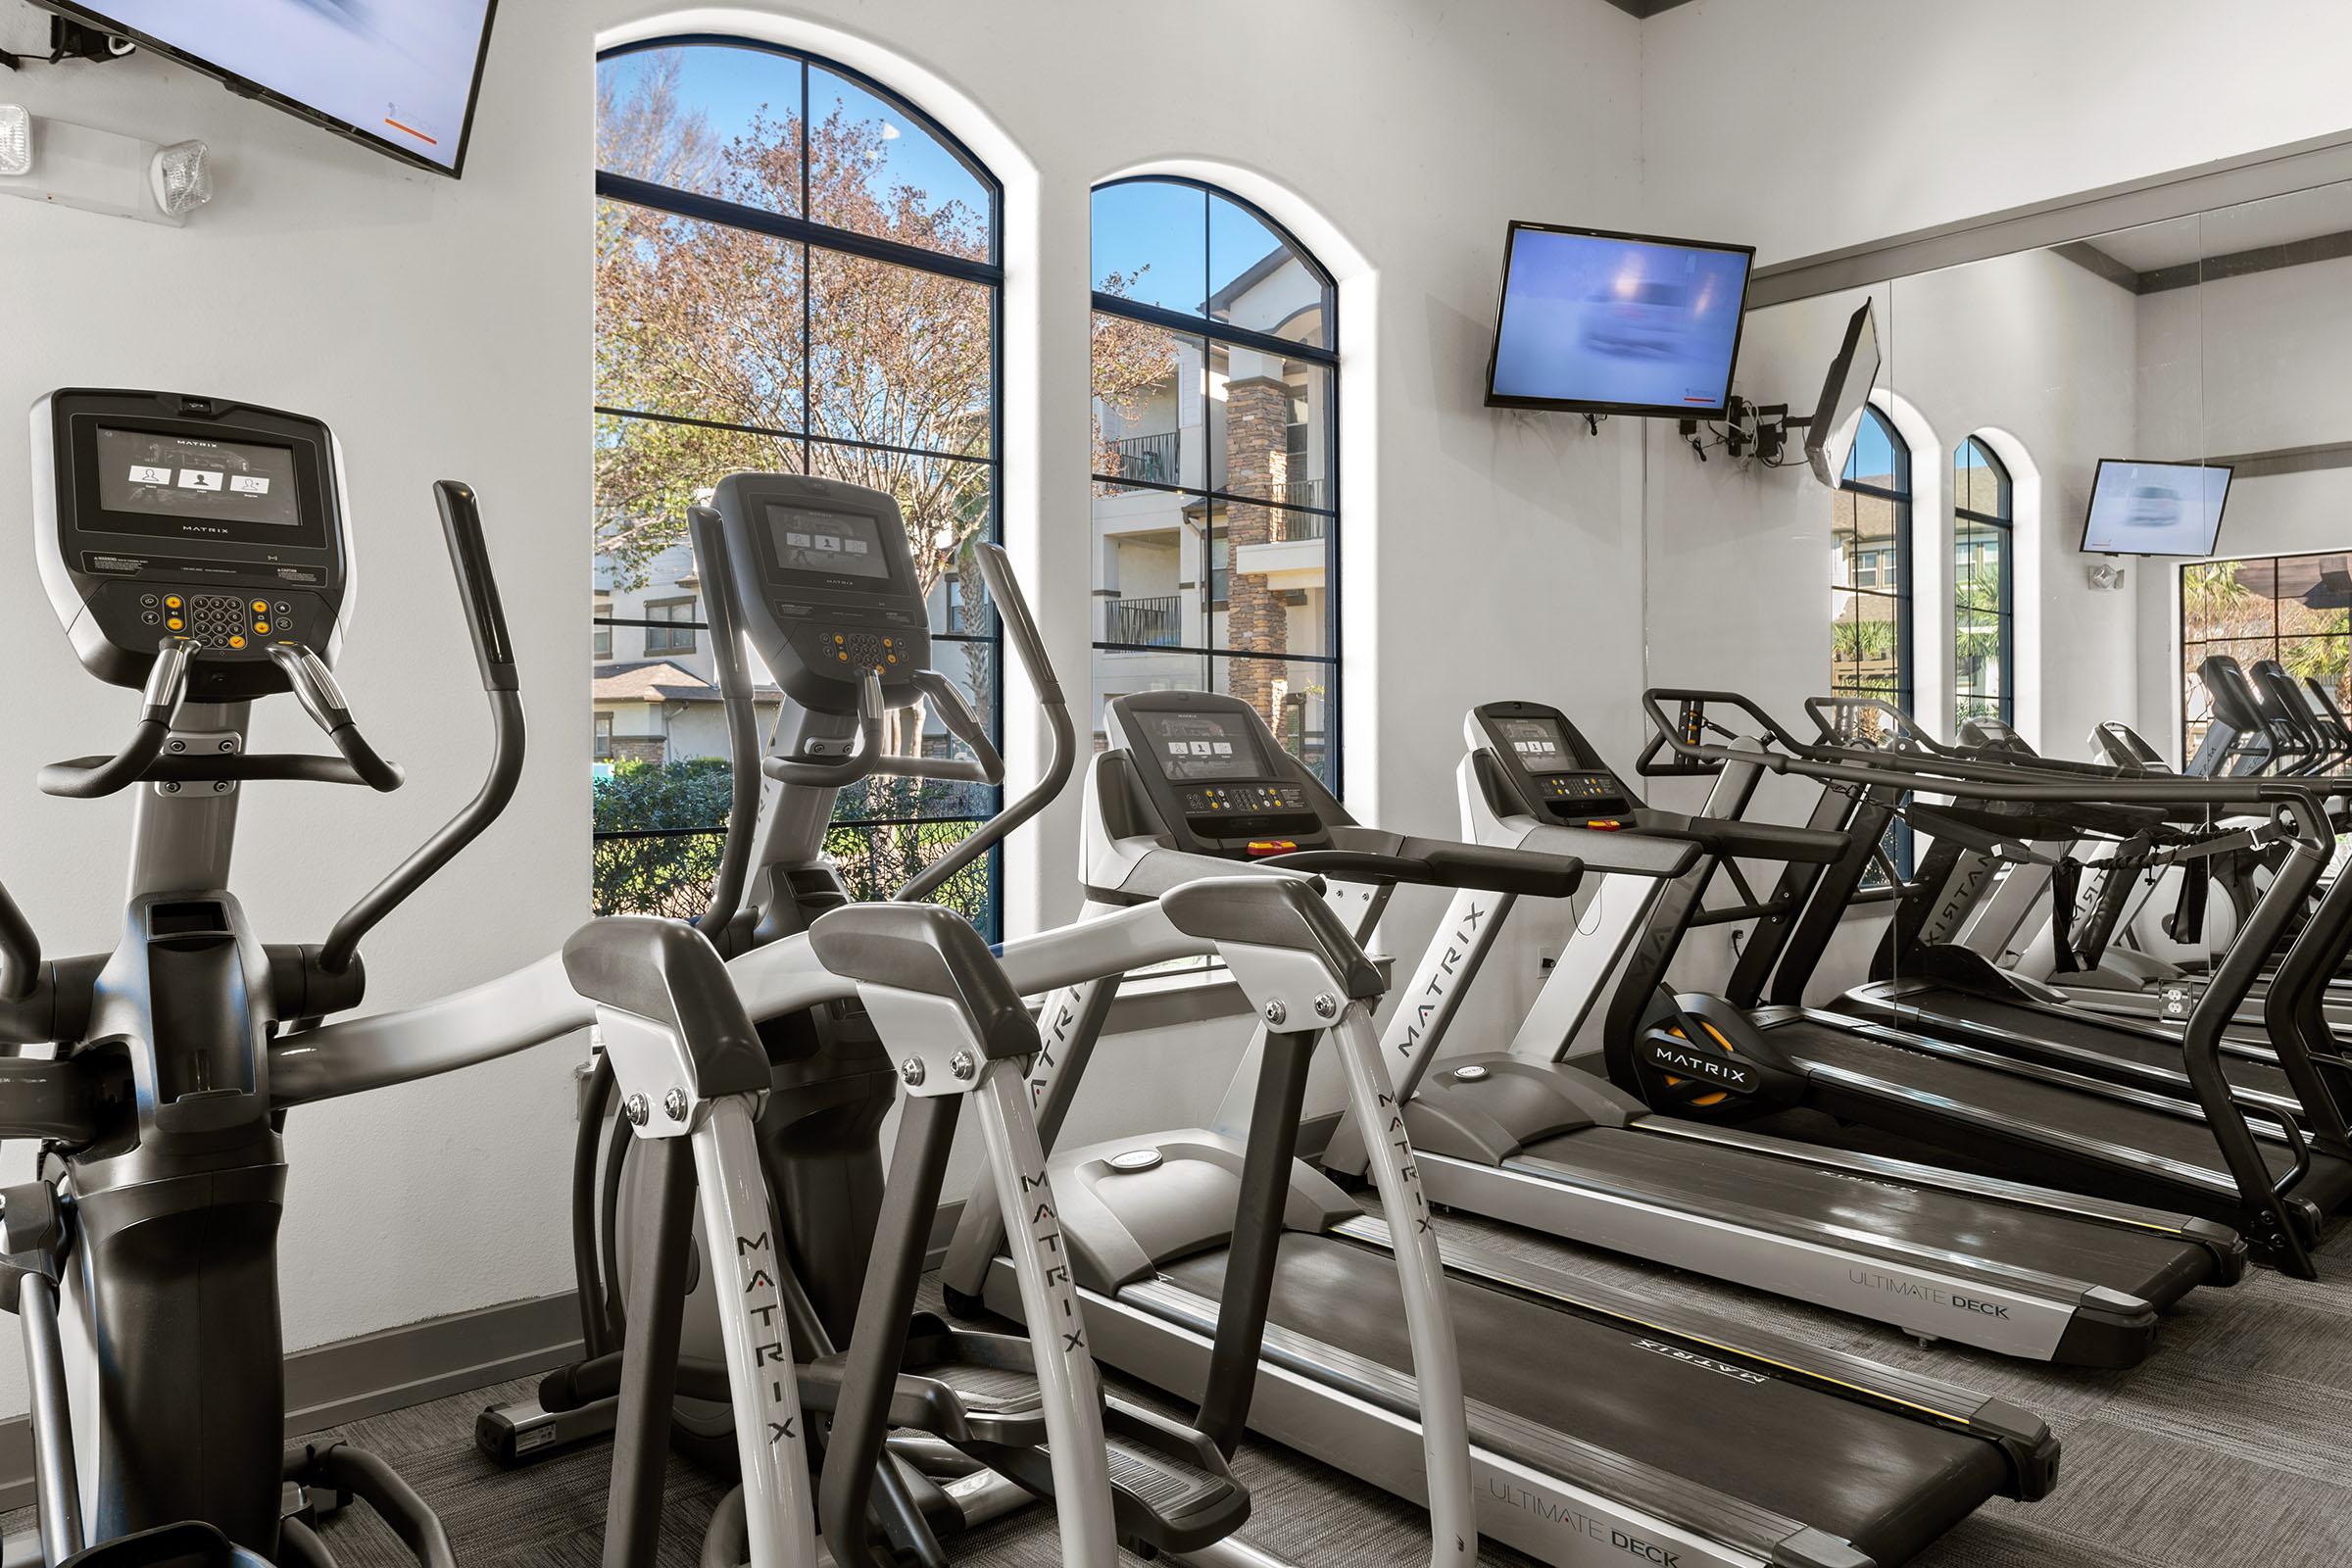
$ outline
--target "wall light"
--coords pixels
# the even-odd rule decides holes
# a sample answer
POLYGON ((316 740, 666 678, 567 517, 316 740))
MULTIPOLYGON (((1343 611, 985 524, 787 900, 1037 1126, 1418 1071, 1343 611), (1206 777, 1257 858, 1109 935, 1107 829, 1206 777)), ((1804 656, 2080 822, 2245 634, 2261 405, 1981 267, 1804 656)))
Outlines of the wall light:
POLYGON ((21 106, 0 104, 0 192, 80 209, 175 226, 183 225, 187 214, 213 199, 213 180, 208 146, 194 139, 162 146, 126 135, 31 115, 21 106))
POLYGON ((31 120, 29 112, 20 105, 0 104, 0 176, 21 176, 30 172, 33 157, 31 120))

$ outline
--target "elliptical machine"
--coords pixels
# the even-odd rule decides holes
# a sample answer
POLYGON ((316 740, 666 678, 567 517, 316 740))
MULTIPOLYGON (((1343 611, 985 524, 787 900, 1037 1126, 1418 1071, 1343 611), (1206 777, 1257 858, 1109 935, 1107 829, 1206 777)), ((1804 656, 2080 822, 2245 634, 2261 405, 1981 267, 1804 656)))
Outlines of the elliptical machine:
MULTIPOLYGON (((801 1568, 818 1559, 796 1380, 761 1373, 791 1358, 769 1203, 750 1131, 768 1085, 768 1064, 714 949, 673 921, 591 920, 557 955, 458 996, 343 1024, 319 1022, 363 1001, 359 940, 497 818, 520 774, 524 736, 516 674, 472 492, 444 480, 435 493, 495 730, 489 775, 475 800, 350 909, 322 944, 263 945, 227 888, 241 785, 266 778, 397 789, 404 775, 365 740, 330 674, 349 615, 353 570, 339 446, 318 419, 214 399, 146 392, 61 390, 33 410, 37 545, 42 581, 86 668, 144 694, 140 723, 120 753, 54 763, 40 777, 46 792, 80 799, 137 789, 124 936, 112 953, 49 959, 5 889, 0 906, 0 1135, 41 1141, 39 1179, 0 1193, 0 1301, 19 1315, 30 1376, 40 1563, 58 1568, 331 1568, 333 1558, 307 1519, 279 1516, 284 1483, 369 1501, 427 1568, 455 1568, 451 1545, 433 1511, 379 1459, 345 1446, 287 1447, 274 1242, 286 1174, 280 1133, 290 1107, 449 1071, 589 1027, 600 1028, 662 1205, 696 1207, 711 1234, 733 1236, 718 1324, 748 1501, 704 1559, 801 1568), (244 747, 252 702, 291 690, 330 739, 336 756, 250 754, 244 747)), ((857 998, 878 1017, 921 1021, 920 1049, 1017 1054, 1036 1046, 1015 995, 970 929, 934 909, 872 909, 782 944, 788 983, 811 1006, 857 998)), ((687 1256, 677 1241, 632 1283, 633 1355, 620 1367, 608 1563, 650 1562, 659 1520, 687 1256)), ((1082 1450, 1086 1390, 1076 1385, 1055 1436, 1082 1450)))

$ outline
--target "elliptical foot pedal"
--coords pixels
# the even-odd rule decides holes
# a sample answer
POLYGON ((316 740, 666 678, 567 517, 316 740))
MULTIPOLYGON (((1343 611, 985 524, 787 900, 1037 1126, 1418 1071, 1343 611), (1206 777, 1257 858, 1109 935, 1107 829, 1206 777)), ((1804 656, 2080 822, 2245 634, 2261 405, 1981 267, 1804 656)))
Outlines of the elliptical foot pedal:
POLYGON ((549 1410, 533 1396, 508 1403, 485 1407, 476 1417, 474 1432, 477 1449, 501 1467, 511 1467, 584 1444, 609 1438, 614 1430, 617 1412, 616 1398, 599 1398, 572 1409, 549 1410))

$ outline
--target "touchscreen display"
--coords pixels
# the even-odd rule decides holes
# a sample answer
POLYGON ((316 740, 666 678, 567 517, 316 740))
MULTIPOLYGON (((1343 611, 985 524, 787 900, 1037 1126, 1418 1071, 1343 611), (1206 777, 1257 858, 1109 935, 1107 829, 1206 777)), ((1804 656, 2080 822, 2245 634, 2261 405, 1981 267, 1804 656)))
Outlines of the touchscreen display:
POLYGON ((1558 727, 1549 720, 1521 718, 1502 718, 1495 721, 1495 730, 1512 751, 1520 765, 1528 772, 1542 774, 1574 769, 1578 764, 1570 756, 1558 727))
POLYGON ((1177 782, 1209 782, 1266 778, 1257 748, 1242 722, 1211 713, 1149 712, 1139 715, 1148 731, 1148 740, 1168 779, 1177 782))
POLYGON ((764 509, 776 565, 780 570, 887 579, 890 574, 876 520, 868 515, 797 507, 771 502, 764 509))
POLYGON ((244 442, 228 443, 102 425, 95 430, 100 505, 107 512, 177 520, 188 524, 230 523, 294 528, 302 523, 294 451, 286 447, 244 442))

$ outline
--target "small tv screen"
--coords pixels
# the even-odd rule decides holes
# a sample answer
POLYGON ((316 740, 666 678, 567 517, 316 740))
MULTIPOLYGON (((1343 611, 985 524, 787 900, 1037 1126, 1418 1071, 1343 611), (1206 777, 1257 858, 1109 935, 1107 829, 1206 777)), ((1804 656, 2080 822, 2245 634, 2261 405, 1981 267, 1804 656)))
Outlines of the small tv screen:
POLYGON ((1866 300, 1850 318, 1839 350, 1831 363, 1807 428, 1804 446, 1812 469, 1821 483, 1837 489, 1858 429, 1861 411, 1876 380, 1881 365, 1873 301, 1866 300))
POLYGON ((2105 458, 2097 467, 2081 549, 2085 554, 2202 557, 2213 554, 2232 472, 2230 466, 2142 462, 2105 458))
POLYGON ((1513 221, 1508 231, 1501 298, 1486 397, 1490 406, 1696 418, 1726 415, 1754 248, 1513 221))
POLYGON ((241 94, 253 96, 416 165, 455 176, 461 173, 496 0, 40 0, 47 8, 211 74, 241 94))

